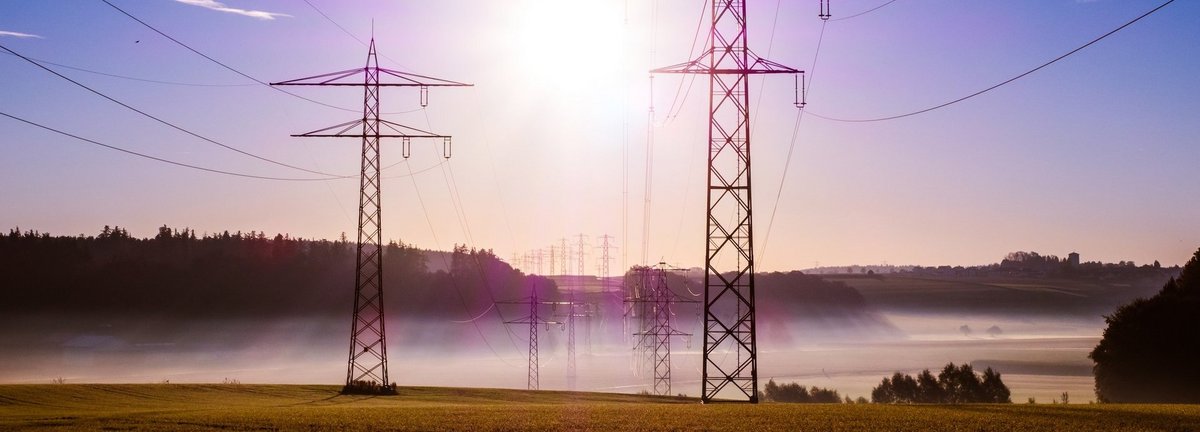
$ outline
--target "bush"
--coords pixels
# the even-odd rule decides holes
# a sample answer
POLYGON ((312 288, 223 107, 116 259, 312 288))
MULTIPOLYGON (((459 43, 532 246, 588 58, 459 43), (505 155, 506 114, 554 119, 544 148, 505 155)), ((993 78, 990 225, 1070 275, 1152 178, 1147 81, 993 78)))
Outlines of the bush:
POLYGON ((1108 325, 1102 339, 1089 356, 1094 362, 1095 388, 1097 399, 1102 402, 1137 403, 1200 403, 1200 370, 1196 366, 1200 361, 1200 324, 1200 249, 1184 267, 1178 277, 1168 280, 1160 292, 1148 299, 1138 299, 1119 308, 1113 315, 1104 317, 1108 325))
POLYGON ((980 377, 968 363, 960 366, 948 363, 936 378, 927 368, 915 377, 897 372, 891 378, 884 378, 879 386, 872 390, 871 398, 873 403, 1011 403, 1009 389, 1002 381, 999 373, 989 368, 980 377))
POLYGON ((766 401, 787 403, 838 403, 842 402, 842 398, 836 390, 821 388, 815 386, 810 389, 802 385, 796 383, 776 384, 772 378, 768 382, 764 390, 764 396, 766 401))
POLYGON ((394 382, 391 386, 382 385, 374 381, 366 381, 356 380, 344 386, 341 393, 344 394, 369 395, 393 395, 397 394, 394 382))

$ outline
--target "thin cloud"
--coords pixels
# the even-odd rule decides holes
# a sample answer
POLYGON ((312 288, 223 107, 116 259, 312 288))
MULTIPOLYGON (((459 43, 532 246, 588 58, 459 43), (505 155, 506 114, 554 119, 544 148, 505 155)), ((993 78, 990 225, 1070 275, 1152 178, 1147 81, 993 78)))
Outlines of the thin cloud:
POLYGON ((0 37, 7 36, 15 37, 20 38, 38 38, 40 39, 44 37, 38 35, 16 32, 0 30, 0 37))
POLYGON ((273 20, 277 17, 292 17, 286 14, 254 10, 249 10, 229 7, 222 3, 214 0, 175 0, 178 2, 190 5, 197 6, 217 11, 236 14, 258 19, 263 20, 273 20))

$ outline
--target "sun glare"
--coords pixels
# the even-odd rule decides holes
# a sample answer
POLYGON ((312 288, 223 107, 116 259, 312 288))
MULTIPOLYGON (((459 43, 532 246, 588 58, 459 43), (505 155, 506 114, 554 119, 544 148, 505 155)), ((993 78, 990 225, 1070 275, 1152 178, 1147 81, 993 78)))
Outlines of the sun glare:
POLYGON ((615 0, 526 0, 516 10, 516 36, 513 41, 518 65, 530 78, 550 91, 565 95, 577 95, 599 88, 615 86, 619 82, 626 36, 623 21, 623 4, 615 0))

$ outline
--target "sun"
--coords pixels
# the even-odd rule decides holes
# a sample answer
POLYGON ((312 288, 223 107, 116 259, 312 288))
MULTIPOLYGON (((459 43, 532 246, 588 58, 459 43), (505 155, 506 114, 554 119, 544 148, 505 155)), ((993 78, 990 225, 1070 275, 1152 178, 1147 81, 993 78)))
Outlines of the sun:
POLYGON ((517 14, 515 36, 512 40, 516 63, 530 79, 556 93, 570 95, 591 89, 615 86, 619 84, 624 63, 621 59, 627 50, 628 37, 624 17, 624 3, 620 0, 525 0, 513 11, 517 14))

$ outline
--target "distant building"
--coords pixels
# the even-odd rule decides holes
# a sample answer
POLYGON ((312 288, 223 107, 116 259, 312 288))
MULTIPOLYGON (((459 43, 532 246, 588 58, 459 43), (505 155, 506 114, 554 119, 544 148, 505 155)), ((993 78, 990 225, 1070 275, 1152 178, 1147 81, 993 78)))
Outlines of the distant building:
POLYGON ((1071 252, 1068 256, 1067 263, 1072 267, 1078 267, 1080 264, 1080 255, 1075 252, 1071 252))

